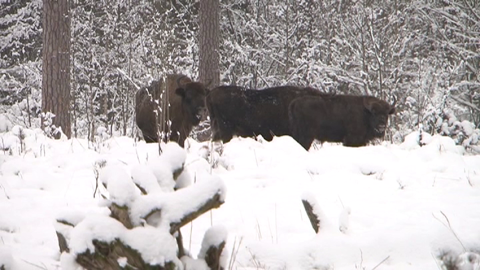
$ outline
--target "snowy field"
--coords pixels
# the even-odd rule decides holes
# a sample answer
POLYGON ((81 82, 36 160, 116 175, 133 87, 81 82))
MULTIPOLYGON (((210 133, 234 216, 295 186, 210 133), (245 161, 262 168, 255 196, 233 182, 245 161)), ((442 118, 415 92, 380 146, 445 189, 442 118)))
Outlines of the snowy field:
MULTIPOLYGON (((334 144, 327 144, 307 152, 290 137, 278 137, 269 143, 240 137, 224 145, 223 153, 216 157, 217 166, 212 169, 205 158, 207 145, 189 141, 185 164, 193 186, 211 179, 210 174, 218 176, 226 188, 225 203, 219 208, 209 212, 182 228, 184 244, 195 258, 199 252, 205 232, 212 226, 225 228, 228 234, 225 269, 443 269, 438 258, 441 254, 449 254, 464 269, 480 269, 480 188, 480 156, 466 153, 445 136, 424 137, 425 146, 419 147, 416 134, 410 134, 402 145, 387 144, 357 148, 349 148, 334 144), (321 220, 319 234, 314 232, 302 204, 302 198, 314 203, 321 220)), ((44 137, 40 131, 24 130, 26 135, 23 144, 11 132, 0 134, 0 145, 11 150, 0 151, 0 265, 12 270, 61 269, 72 265, 61 261, 55 229, 55 220, 69 213, 81 212, 88 216, 106 212, 100 198, 94 198, 95 186, 95 165, 102 161, 124 167, 127 172, 158 156, 158 146, 123 137, 108 139, 94 144, 78 139, 54 141, 44 137)))

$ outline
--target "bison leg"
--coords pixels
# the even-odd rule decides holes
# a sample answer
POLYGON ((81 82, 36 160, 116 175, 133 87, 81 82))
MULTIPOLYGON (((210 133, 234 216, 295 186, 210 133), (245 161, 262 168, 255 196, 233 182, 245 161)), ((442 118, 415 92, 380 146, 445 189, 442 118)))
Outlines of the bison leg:
POLYGON ((157 143, 158 141, 158 140, 157 136, 154 136, 144 135, 144 139, 146 142, 147 143, 157 143))
POLYGON ((306 132, 305 131, 301 124, 300 124, 295 120, 291 121, 291 137, 297 141, 300 145, 308 151, 312 143, 315 138, 306 132))
POLYGON ((220 136, 221 137, 221 141, 225 143, 229 142, 233 137, 233 134, 231 133, 226 133, 222 132, 220 136))
MULTIPOLYGON (((212 124, 211 128, 212 132, 212 141, 216 142, 219 141, 224 141, 224 137, 226 136, 223 136, 221 130, 216 125, 215 128, 212 124)), ((231 139, 230 137, 229 141, 231 139)))
POLYGON ((350 134, 344 137, 343 144, 344 146, 353 147, 358 147, 365 146, 366 144, 365 140, 357 135, 352 135, 350 134))
POLYGON ((229 142, 233 137, 233 131, 232 133, 233 128, 225 124, 217 124, 213 130, 213 134, 212 139, 214 141, 221 141, 225 143, 229 142))
POLYGON ((155 131, 153 130, 149 130, 143 129, 145 130, 141 130, 142 132, 143 137, 147 144, 148 143, 157 143, 158 141, 158 137, 155 131))
POLYGON ((231 128, 227 126, 223 120, 215 118, 211 112, 210 117, 210 126, 212 134, 212 141, 217 142, 219 141, 226 142, 230 141, 234 135, 227 132, 232 129, 231 128))
POLYGON ((212 131, 212 141, 217 142, 217 141, 221 141, 221 139, 220 135, 218 131, 212 131))
POLYGON ((212 136, 212 141, 217 142, 222 141, 220 142, 226 143, 230 141, 233 137, 233 135, 224 135, 218 132, 212 136))
POLYGON ((309 135, 303 132, 298 132, 298 127, 292 130, 292 138, 296 140, 300 145, 308 151, 310 147, 314 140, 314 136, 309 135))
POLYGON ((269 142, 273 140, 273 137, 276 135, 272 133, 274 132, 268 131, 270 132, 262 134, 262 136, 265 140, 269 142))
POLYGON ((299 144, 308 151, 311 146, 312 143, 314 139, 310 137, 304 136, 306 137, 304 137, 300 139, 296 139, 299 144))

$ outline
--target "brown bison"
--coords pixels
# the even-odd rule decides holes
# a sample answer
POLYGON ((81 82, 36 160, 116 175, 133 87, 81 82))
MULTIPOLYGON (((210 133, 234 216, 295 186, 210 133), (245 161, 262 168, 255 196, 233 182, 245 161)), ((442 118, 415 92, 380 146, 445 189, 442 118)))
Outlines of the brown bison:
POLYGON ((182 75, 173 75, 169 74, 166 80, 166 92, 162 93, 162 85, 161 81, 153 81, 150 86, 138 90, 136 94, 136 104, 135 109, 137 125, 142 132, 144 138, 147 143, 158 142, 160 136, 164 141, 168 140, 177 142, 180 146, 184 147, 184 141, 191 131, 194 126, 198 125, 202 117, 206 110, 205 101, 207 90, 202 83, 194 82, 186 76, 182 75), (160 108, 168 108, 163 110, 160 108))
POLYGON ((346 146, 358 147, 366 145, 370 141, 375 138, 380 138, 384 136, 388 120, 388 115, 395 113, 395 102, 391 105, 383 100, 370 96, 335 95, 328 97, 300 97, 291 102, 289 106, 289 115, 292 137, 308 151, 314 139, 318 140, 322 143, 326 141, 333 142, 341 142, 346 146))
POLYGON ((245 137, 250 137, 260 135, 265 139, 269 141, 273 139, 273 136, 290 135, 290 131, 288 119, 288 106, 293 99, 303 96, 327 95, 314 88, 306 88, 291 86, 284 86, 269 88, 258 90, 247 89, 236 86, 221 86, 211 90, 207 98, 207 105, 210 117, 212 134, 213 141, 220 141, 227 142, 231 140, 234 135, 245 137))

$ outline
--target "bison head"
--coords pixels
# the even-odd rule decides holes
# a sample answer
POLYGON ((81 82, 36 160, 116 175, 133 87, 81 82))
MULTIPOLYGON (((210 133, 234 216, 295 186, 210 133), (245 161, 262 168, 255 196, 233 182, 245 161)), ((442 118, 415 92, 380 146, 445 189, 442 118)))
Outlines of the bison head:
POLYGON ((207 90, 203 84, 198 82, 191 82, 183 85, 177 88, 175 92, 178 95, 182 98, 182 105, 186 114, 186 115, 194 126, 199 124, 201 120, 206 114, 206 104, 205 100, 207 92, 207 90))
POLYGON ((373 97, 365 97, 364 100, 364 105, 368 115, 368 121, 370 126, 373 130, 373 132, 376 137, 380 137, 384 135, 388 121, 388 115, 395 113, 395 102, 391 105, 384 101, 373 97))

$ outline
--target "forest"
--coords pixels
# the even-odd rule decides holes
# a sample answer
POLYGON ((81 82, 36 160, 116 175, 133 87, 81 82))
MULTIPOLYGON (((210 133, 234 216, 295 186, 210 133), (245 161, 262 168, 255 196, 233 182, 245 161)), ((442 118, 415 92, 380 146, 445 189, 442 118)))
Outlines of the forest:
MULTIPOLYGON (((467 147, 479 144, 480 130, 480 2, 473 0, 359 0, 328 0, 324 1, 304 0, 227 0, 220 3, 220 36, 219 53, 220 83, 256 88, 289 84, 315 87, 323 91, 345 94, 371 95, 390 101, 397 99, 397 113, 390 118, 390 125, 385 139, 394 142, 402 142, 407 134, 414 131, 451 136, 457 144, 467 147)), ((114 1, 70 0, 71 39, 70 58, 71 101, 69 106, 73 137, 81 137, 93 140, 102 132, 110 135, 138 136, 134 118, 134 96, 137 89, 155 79, 161 79, 170 73, 181 73, 198 79, 199 67, 198 33, 199 29, 199 1, 118 0, 114 1)), ((40 126, 42 97, 42 23, 43 5, 41 0, 1 0, 0 5, 0 109, 3 116, 1 130, 6 131, 16 124, 33 129, 40 126)))
POLYGON ((366 269, 463 269, 477 269, 480 264, 478 238, 480 217, 474 210, 480 203, 477 188, 480 184, 480 0, 47 0, 0 0, 0 152, 0 269, 115 269, 366 269), (207 140, 208 120, 193 131, 185 149, 174 143, 149 144, 139 141, 140 133, 135 121, 135 94, 139 89, 173 74, 183 74, 208 86, 234 85, 255 89, 285 85, 308 86, 330 94, 370 95, 396 105, 381 146, 345 147, 328 143, 307 152, 290 136, 275 137, 270 143, 261 138, 237 138, 218 147, 207 140), (205 25, 205 2, 217 4, 214 16, 219 25, 217 35, 210 36, 218 53, 215 83, 205 81, 205 25), (54 66, 46 54, 66 39, 65 46, 56 60, 65 66, 54 66), (68 128, 60 126, 68 139, 58 140, 55 119, 67 118, 68 128), (44 105, 52 102, 61 107, 61 116, 44 105), (58 73, 47 80, 45 74, 57 68, 58 73), (57 91, 44 86, 57 81, 57 91), (55 32, 50 29, 52 20, 57 23, 55 32))

